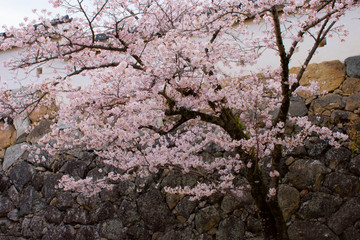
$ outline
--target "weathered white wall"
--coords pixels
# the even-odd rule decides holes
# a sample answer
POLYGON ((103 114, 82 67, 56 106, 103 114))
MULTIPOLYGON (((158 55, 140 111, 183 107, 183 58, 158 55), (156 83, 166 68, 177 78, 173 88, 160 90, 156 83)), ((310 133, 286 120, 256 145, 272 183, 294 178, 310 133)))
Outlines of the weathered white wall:
MULTIPOLYGON (((357 9, 350 11, 340 20, 338 24, 344 24, 349 31, 349 35, 345 38, 345 42, 341 42, 339 37, 335 36, 331 38, 327 38, 327 44, 323 47, 318 49, 316 54, 311 61, 312 63, 339 59, 341 61, 348 57, 356 55, 360 55, 360 8, 357 9)), ((43 73, 38 77, 36 73, 36 69, 27 74, 21 70, 12 71, 4 67, 3 62, 12 57, 18 57, 17 54, 22 49, 16 49, 4 52, 0 52, 0 72, 1 80, 7 83, 9 89, 17 88, 30 82, 36 82, 48 78, 56 77, 53 72, 54 67, 61 74, 61 70, 64 65, 58 62, 53 62, 43 66, 43 73)), ((256 66, 249 67, 247 70, 256 72, 256 70, 259 66, 262 67, 269 65, 276 67, 279 63, 279 57, 275 55, 275 51, 267 50, 263 55, 256 66)), ((301 44, 300 51, 295 54, 293 59, 290 64, 292 66, 301 66, 306 57, 309 49, 311 48, 313 40, 309 37, 301 44)), ((73 77, 75 85, 88 83, 88 79, 79 76, 73 77)), ((259 34, 262 26, 253 24, 249 27, 259 34)))

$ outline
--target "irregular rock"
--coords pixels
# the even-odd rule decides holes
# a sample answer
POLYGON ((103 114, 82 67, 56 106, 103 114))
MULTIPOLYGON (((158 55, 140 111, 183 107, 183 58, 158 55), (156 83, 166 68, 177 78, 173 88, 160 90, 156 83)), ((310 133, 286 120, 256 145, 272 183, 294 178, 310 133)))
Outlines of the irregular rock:
POLYGON ((64 211, 65 210, 72 207, 74 203, 74 199, 73 195, 69 192, 58 192, 56 195, 57 200, 56 203, 56 207, 59 209, 64 211))
POLYGON ((245 225, 243 221, 237 217, 235 216, 230 216, 230 217, 220 222, 219 226, 216 232, 216 239, 231 239, 242 240, 246 238, 244 238, 245 232, 245 225))
POLYGON ((358 92, 353 94, 348 97, 346 103, 345 110, 350 111, 354 111, 358 109, 360 109, 360 92, 358 92))
POLYGON ((218 225, 218 224, 221 219, 219 212, 214 206, 207 206, 209 207, 202 208, 195 216, 195 226, 197 230, 201 233, 207 232, 208 231, 212 228, 218 225))
POLYGON ((16 209, 11 210, 7 215, 7 218, 13 221, 19 221, 19 217, 18 210, 16 209))
POLYGON ((84 178, 86 173, 88 164, 82 160, 70 159, 71 160, 67 160, 65 164, 63 166, 59 171, 65 174, 75 177, 84 178))
POLYGON ((336 110, 331 113, 330 120, 332 124, 345 123, 346 123, 350 121, 354 121, 358 119, 360 119, 359 115, 349 111, 340 110, 336 110))
POLYGON ((64 218, 64 214, 60 211, 54 206, 47 206, 45 210, 45 214, 44 215, 47 222, 56 224, 60 225, 62 221, 64 218))
POLYGON ((26 138, 26 141, 32 143, 32 144, 36 144, 45 134, 51 131, 50 127, 52 123, 52 121, 48 120, 44 120, 34 127, 34 128, 29 134, 26 138))
POLYGON ((299 207, 300 197, 300 195, 296 188, 283 184, 279 186, 278 199, 280 207, 283 213, 283 216, 286 222, 290 217, 292 213, 293 214, 299 207))
POLYGON ((96 223, 113 217, 115 212, 114 205, 109 202, 104 202, 94 207, 96 208, 91 209, 89 214, 90 216, 91 222, 96 223))
POLYGON ((315 100, 311 103, 309 111, 309 115, 327 115, 325 114, 324 114, 326 110, 331 111, 339 109, 344 109, 345 105, 345 103, 343 100, 342 96, 335 94, 328 94, 326 95, 321 97, 315 100))
POLYGON ((342 147, 340 148, 333 148, 327 151, 325 155, 325 161, 327 165, 330 169, 335 170, 340 168, 344 169, 349 162, 351 155, 351 151, 346 148, 342 147))
POLYGON ((190 174, 182 174, 178 172, 171 171, 163 180, 161 183, 162 186, 176 187, 177 186, 188 186, 192 187, 196 185, 197 181, 196 177, 190 174))
POLYGON ((78 229, 75 240, 95 240, 99 239, 99 237, 97 233, 96 235, 96 230, 91 226, 82 226, 78 229))
POLYGON ((118 212, 119 219, 122 221, 125 226, 128 226, 140 220, 140 217, 138 212, 137 211, 137 207, 135 202, 126 200, 123 200, 119 207, 118 212))
POLYGON ((65 240, 74 239, 75 237, 76 232, 72 225, 61 225, 60 226, 56 226, 51 228, 47 231, 46 232, 43 237, 42 240, 65 240))
POLYGON ((335 172, 328 174, 325 178, 324 183, 323 185, 333 191, 344 197, 355 196, 353 195, 358 195, 360 191, 360 182, 359 178, 354 176, 340 173, 336 172, 335 172))
POLYGON ((339 240, 339 238, 327 227, 323 224, 317 222, 303 221, 295 221, 290 225, 288 230, 289 238, 291 240, 339 240))
POLYGON ((122 222, 118 219, 110 219, 112 220, 107 220, 101 224, 100 234, 101 236, 111 240, 126 239, 126 234, 124 231, 122 222))
MULTIPOLYGON (((300 81, 301 86, 310 86, 310 81, 314 81, 318 83, 319 89, 318 93, 322 93, 324 91, 331 92, 338 88, 341 85, 345 78, 345 67, 340 61, 337 60, 333 61, 323 62, 318 64, 316 63, 308 65, 306 70, 300 81)), ((298 91, 298 95, 305 99, 313 95, 308 92, 304 91, 298 91)), ((298 67, 290 69, 290 73, 295 73, 297 74, 300 70, 299 66, 298 67)))
POLYGON ((79 223, 80 224, 87 224, 90 222, 89 213, 87 210, 80 208, 72 208, 68 209, 64 218, 64 223, 75 224, 79 223))
POLYGON ((5 124, 4 122, 0 122, 0 149, 3 149, 15 144, 16 140, 17 133, 15 127, 12 125, 8 125, 7 129, 6 127, 5 129, 5 124))
POLYGON ((27 145, 25 144, 18 144, 11 146, 8 149, 7 147, 4 158, 3 166, 3 170, 6 171, 7 171, 8 168, 16 162, 20 160, 23 155, 24 155, 26 151, 24 148, 27 145))
POLYGON ((126 232, 127 235, 129 236, 128 239, 145 240, 149 240, 151 237, 150 233, 143 224, 138 224, 140 223, 133 225, 128 228, 126 232))
POLYGON ((192 213, 193 211, 196 207, 198 203, 198 201, 192 201, 190 200, 190 196, 185 196, 185 197, 181 199, 175 208, 175 209, 178 213, 178 214, 186 219, 188 219, 192 213))
POLYGON ((34 216, 32 219, 26 218, 23 220, 22 225, 22 235, 26 237, 31 237, 35 239, 39 239, 43 234, 44 225, 45 225, 43 217, 39 216, 34 216))
POLYGON ((9 178, 1 172, 0 173, 0 192, 5 192, 11 185, 9 181, 9 178))
POLYGON ((44 196, 45 200, 49 203, 56 195, 56 194, 59 190, 55 189, 58 184, 59 179, 60 181, 61 175, 52 173, 48 173, 44 175, 44 182, 41 192, 44 196))
POLYGON ((181 197, 179 194, 166 194, 166 202, 169 208, 170 209, 172 210, 177 204, 180 201, 181 197))
POLYGON ((34 172, 34 171, 31 166, 31 165, 23 161, 14 166, 11 170, 9 174, 9 177, 13 182, 17 189, 18 189, 21 191, 25 184, 27 184, 31 179, 34 172))
POLYGON ((20 199, 20 206, 19 215, 22 216, 40 211, 40 210, 45 208, 45 204, 39 193, 36 191, 34 187, 30 186, 29 186, 27 187, 26 187, 23 194, 20 199))
POLYGON ((354 198, 350 199, 342 205, 340 209, 331 216, 328 222, 328 226, 338 235, 342 233, 347 227, 352 225, 354 222, 360 218, 360 198, 356 197, 358 198, 354 198))
POLYGON ((304 99, 299 96, 295 96, 297 97, 291 97, 290 102, 289 113, 291 116, 295 116, 298 117, 307 115, 308 111, 307 107, 306 107, 304 99))
POLYGON ((137 200, 138 210, 142 219, 143 219, 146 225, 151 229, 155 231, 164 231, 166 226, 172 224, 175 220, 168 207, 163 196, 161 194, 159 190, 153 190, 143 194, 139 196, 137 200))
POLYGON ((314 219, 318 218, 323 217, 327 218, 339 208, 342 203, 342 199, 339 197, 333 196, 333 195, 321 192, 313 192, 315 193, 311 193, 311 197, 310 200, 303 202, 298 212, 299 215, 304 219, 314 219))
POLYGON ((14 126, 17 132, 17 136, 16 138, 18 139, 24 136, 28 127, 30 126, 30 122, 28 118, 27 117, 21 118, 23 117, 18 117, 14 119, 14 126))
POLYGON ((358 176, 360 176, 360 154, 356 156, 351 159, 349 167, 350 172, 351 172, 357 175, 358 176))
POLYGON ((349 240, 360 239, 360 232, 355 228, 351 226, 352 227, 347 228, 343 233, 343 238, 341 239, 345 240, 349 240))
POLYGON ((346 72, 349 77, 353 77, 360 78, 360 56, 351 56, 353 57, 346 58, 345 61, 346 68, 346 72))
POLYGON ((348 96, 353 94, 357 92, 360 92, 360 78, 346 78, 341 87, 342 93, 344 95, 348 96))
POLYGON ((325 166, 318 160, 310 160, 300 159, 295 162, 289 167, 288 179, 297 189, 301 189, 316 190, 320 187, 324 174, 326 170, 325 166))
POLYGON ((18 191, 15 187, 15 186, 12 185, 8 190, 7 192, 8 196, 16 207, 19 207, 19 195, 20 195, 18 191))
POLYGON ((232 212, 240 206, 240 203, 237 198, 230 194, 229 195, 225 195, 221 203, 221 209, 224 213, 228 214, 232 212))
POLYGON ((14 206, 10 200, 10 199, 0 196, 0 217, 8 216, 6 215, 15 208, 14 207, 14 206))
POLYGON ((316 138, 316 140, 310 141, 306 140, 305 143, 305 147, 309 156, 311 157, 315 157, 323 155, 328 148, 329 147, 329 143, 327 141, 316 138))
POLYGON ((187 231, 187 228, 186 230, 176 231, 172 230, 167 232, 162 236, 161 236, 156 240, 184 240, 193 239, 195 238, 191 236, 191 231, 187 231))

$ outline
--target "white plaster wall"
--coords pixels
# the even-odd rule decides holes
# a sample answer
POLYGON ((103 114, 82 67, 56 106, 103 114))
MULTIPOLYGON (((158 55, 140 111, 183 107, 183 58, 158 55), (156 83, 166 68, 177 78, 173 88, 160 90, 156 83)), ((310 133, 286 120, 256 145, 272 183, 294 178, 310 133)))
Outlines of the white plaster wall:
MULTIPOLYGON (((360 8, 350 11, 340 20, 338 24, 344 24, 349 31, 349 35, 345 38, 345 42, 340 41, 339 37, 335 36, 327 39, 327 44, 323 47, 318 49, 316 54, 311 61, 312 63, 333 60, 337 60, 344 61, 344 59, 351 56, 360 55, 360 8)), ((63 73, 62 69, 64 65, 61 63, 55 61, 42 66, 44 72, 39 76, 36 75, 36 69, 34 69, 28 73, 22 70, 17 70, 13 71, 7 68, 5 68, 3 62, 12 57, 20 57, 16 55, 22 49, 15 49, 4 52, 0 52, 0 73, 1 81, 7 83, 7 89, 15 89, 21 86, 25 86, 30 82, 38 82, 47 78, 52 78, 57 76, 52 72, 55 67, 59 74, 63 73)), ((258 67, 264 67, 268 65, 275 67, 279 65, 279 57, 271 50, 266 50, 256 66, 248 67, 247 70, 257 72, 258 67)), ((292 66, 298 66, 302 65, 312 44, 312 39, 308 37, 301 45, 299 52, 295 53, 294 57, 290 64, 292 66)), ((74 81, 74 85, 85 85, 88 81, 87 77, 77 76, 71 77, 74 81)), ((251 24, 249 27, 259 34, 262 26, 260 25, 251 24)))

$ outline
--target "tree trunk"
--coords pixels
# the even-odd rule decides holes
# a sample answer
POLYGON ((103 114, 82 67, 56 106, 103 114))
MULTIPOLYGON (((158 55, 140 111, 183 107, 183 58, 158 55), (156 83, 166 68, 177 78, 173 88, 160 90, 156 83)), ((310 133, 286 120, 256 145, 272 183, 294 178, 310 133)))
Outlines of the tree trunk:
POLYGON ((251 193, 259 212, 262 222, 265 240, 289 240, 286 223, 284 220, 277 198, 271 199, 268 198, 268 188, 265 183, 261 175, 261 173, 258 167, 253 167, 248 170, 247 178, 250 184, 251 188, 251 193))

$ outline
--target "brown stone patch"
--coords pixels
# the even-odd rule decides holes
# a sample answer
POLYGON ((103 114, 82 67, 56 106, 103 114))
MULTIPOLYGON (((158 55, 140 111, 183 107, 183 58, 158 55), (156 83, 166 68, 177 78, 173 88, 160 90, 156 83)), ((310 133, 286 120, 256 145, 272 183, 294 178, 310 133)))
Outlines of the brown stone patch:
MULTIPOLYGON (((300 80, 300 86, 310 86, 310 81, 314 81, 318 83, 320 88, 318 93, 322 93, 324 91, 331 92, 338 88, 343 82, 345 78, 345 68, 344 64, 337 60, 331 61, 319 63, 309 64, 305 72, 300 80)), ((307 99, 311 97, 311 93, 307 91, 299 91, 298 94, 303 98, 307 99)), ((296 74, 300 71, 300 67, 295 67, 290 69, 290 73, 294 73, 296 74)))

